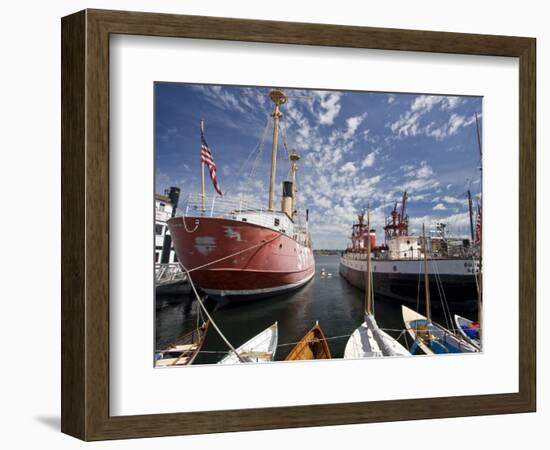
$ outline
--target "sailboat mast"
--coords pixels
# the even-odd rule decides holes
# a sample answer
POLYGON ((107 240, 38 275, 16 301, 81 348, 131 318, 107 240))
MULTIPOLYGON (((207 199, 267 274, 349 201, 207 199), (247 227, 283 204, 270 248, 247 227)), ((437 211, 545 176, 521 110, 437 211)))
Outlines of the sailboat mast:
MULTIPOLYGON (((476 275, 478 278, 478 322, 480 326, 479 335, 479 339, 482 343, 483 318, 482 303, 482 270, 481 272, 482 264, 482 238, 483 234, 481 229, 479 235, 479 270, 476 275)), ((479 122, 477 113, 475 114, 476 124, 476 129, 480 160, 480 180, 481 192, 483 192, 483 172, 482 149, 482 144, 481 139, 479 122)), ((482 196, 480 199, 480 204, 479 208, 483 207, 482 206, 482 196)))
POLYGON ((422 226, 423 245, 424 263, 424 275, 425 289, 426 311, 426 315, 427 319, 431 324, 431 306, 429 285, 428 264, 427 249, 427 245, 424 223, 422 226))
POLYGON ((372 273, 371 266, 371 249, 370 226, 370 205, 367 209, 367 273, 366 296, 366 311, 368 315, 372 315, 372 288, 371 284, 372 282, 371 277, 372 273))
POLYGON ((474 230, 473 217, 473 213, 472 198, 470 189, 468 189, 467 194, 468 198, 469 214, 470 225, 471 237, 472 243, 474 242, 475 238, 474 230))
POLYGON ((278 135, 279 121, 282 116, 280 110, 280 106, 286 102, 286 95, 280 90, 275 89, 270 92, 270 97, 275 105, 275 109, 272 115, 274 119, 273 136, 271 167, 270 182, 268 206, 268 210, 273 211, 274 207, 275 188, 276 176, 277 148, 278 144, 278 135))

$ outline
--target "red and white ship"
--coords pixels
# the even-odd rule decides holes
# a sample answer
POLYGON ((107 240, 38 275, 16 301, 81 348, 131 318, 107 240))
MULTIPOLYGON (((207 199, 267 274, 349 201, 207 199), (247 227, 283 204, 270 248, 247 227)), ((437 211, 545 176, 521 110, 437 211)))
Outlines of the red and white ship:
MULTIPOLYGON (((275 106, 273 114, 273 138, 268 208, 263 208, 245 203, 241 199, 204 195, 204 162, 203 167, 203 186, 201 194, 190 195, 182 216, 171 218, 168 222, 178 260, 190 271, 194 283, 212 297, 231 301, 239 299, 254 299, 276 295, 302 286, 314 277, 315 265, 308 225, 307 210, 305 226, 297 222, 296 197, 296 173, 299 157, 294 151, 289 154, 291 181, 283 181, 283 191, 280 211, 275 208, 275 185, 279 120, 282 115, 280 108, 286 101, 286 95, 280 90, 273 90, 269 95, 275 106)), ((214 186, 218 189, 215 172, 213 176, 214 186)))

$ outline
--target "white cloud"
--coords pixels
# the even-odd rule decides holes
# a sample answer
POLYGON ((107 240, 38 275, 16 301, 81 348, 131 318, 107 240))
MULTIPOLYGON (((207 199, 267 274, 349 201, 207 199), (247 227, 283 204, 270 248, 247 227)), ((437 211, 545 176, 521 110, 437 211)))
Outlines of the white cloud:
POLYGON ((446 98, 445 96, 445 101, 442 106, 442 109, 446 110, 447 109, 451 110, 460 105, 463 101, 460 97, 452 96, 447 96, 446 98))
POLYGON ((340 172, 345 173, 352 175, 357 171, 357 169, 353 163, 354 162, 349 161, 343 165, 340 169, 340 172))
MULTIPOLYGON (((443 96, 421 95, 416 97, 411 103, 410 109, 400 116, 395 122, 387 124, 391 129, 395 133, 400 137, 415 136, 421 134, 433 137, 437 140, 441 140, 448 136, 455 134, 461 127, 466 126, 472 123, 472 118, 468 118, 454 113, 450 115, 449 122, 439 125, 432 121, 429 125, 422 126, 420 122, 424 116, 432 110, 435 106, 439 106, 442 111, 451 111, 463 102, 460 97, 452 96, 443 96)), ((474 115, 473 121, 476 120, 474 115)))
POLYGON ((318 196, 320 197, 314 197, 314 204, 321 207, 325 209, 328 209, 332 207, 332 203, 331 202, 328 198, 323 196, 318 196))
POLYGON ((439 210, 447 210, 446 206, 442 203, 439 203, 436 205, 431 209, 438 211, 439 210))
POLYGON ((347 130, 344 135, 344 139, 348 139, 354 136, 358 128, 363 121, 366 117, 368 113, 364 113, 364 114, 357 116, 349 117, 346 121, 347 126, 347 130))
POLYGON ((449 196, 445 196, 440 199, 445 203, 450 204, 463 205, 467 205, 467 199, 465 198, 461 198, 449 196))
POLYGON ((424 114, 430 111, 433 107, 435 105, 441 102, 445 98, 441 96, 421 95, 415 98, 411 105, 411 111, 420 111, 424 114))
POLYGON ((340 101, 341 95, 340 93, 330 92, 317 92, 317 93, 322 111, 319 112, 318 118, 320 123, 324 125, 332 125, 335 119, 338 115, 340 113, 341 107, 340 101))
POLYGON ((475 123, 475 115, 468 117, 454 113, 449 117, 449 121, 437 127, 434 121, 425 127, 424 131, 426 135, 434 137, 436 140, 440 141, 449 136, 455 135, 461 128, 466 127, 474 123, 475 123))
POLYGON ((362 169, 373 166, 375 161, 376 151, 372 151, 374 152, 369 153, 362 163, 361 166, 362 169))
POLYGON ((427 161, 422 161, 421 164, 420 168, 416 171, 416 176, 419 178, 427 178, 433 175, 433 171, 431 167, 425 162, 427 161))
POLYGON ((415 192, 421 192, 432 189, 436 188, 439 184, 439 182, 433 179, 425 179, 420 178, 414 179, 406 182, 402 185, 400 190, 403 190, 415 192))
POLYGON ((398 120, 390 125, 391 130, 396 133, 400 136, 414 136, 418 134, 419 128, 419 122, 421 117, 421 113, 408 111, 405 115, 400 116, 398 120))
POLYGON ((399 168, 405 172, 405 176, 407 177, 419 179, 427 179, 433 175, 433 170, 426 161, 421 161, 419 166, 409 165, 403 165, 399 168))

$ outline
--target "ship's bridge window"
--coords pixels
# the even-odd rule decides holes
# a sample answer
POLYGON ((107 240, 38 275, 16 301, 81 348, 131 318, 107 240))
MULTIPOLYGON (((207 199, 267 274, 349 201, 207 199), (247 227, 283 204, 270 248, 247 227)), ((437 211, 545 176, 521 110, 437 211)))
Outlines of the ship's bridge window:
POLYGON ((274 221, 274 226, 279 226, 280 222, 279 218, 275 218, 274 221))
POLYGON ((156 224, 155 227, 155 231, 156 235, 162 235, 163 233, 163 226, 159 224, 156 224))
POLYGON ((247 222, 247 218, 243 217, 242 220, 243 222, 247 222))
POLYGON ((393 269, 393 271, 397 271, 397 268, 394 264, 393 269))

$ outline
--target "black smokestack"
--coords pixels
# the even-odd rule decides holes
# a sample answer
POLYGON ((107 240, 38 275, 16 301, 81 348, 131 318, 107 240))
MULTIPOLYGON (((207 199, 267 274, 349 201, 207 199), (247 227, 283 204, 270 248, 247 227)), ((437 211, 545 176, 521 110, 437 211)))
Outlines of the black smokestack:
POLYGON ((293 193, 293 183, 290 181, 283 181, 283 192, 282 196, 285 197, 292 197, 293 193))
POLYGON ((180 188, 176 187, 171 187, 167 190, 165 190, 165 194, 170 200, 172 204, 172 217, 174 217, 176 212, 176 209, 178 205, 180 194, 180 188))

